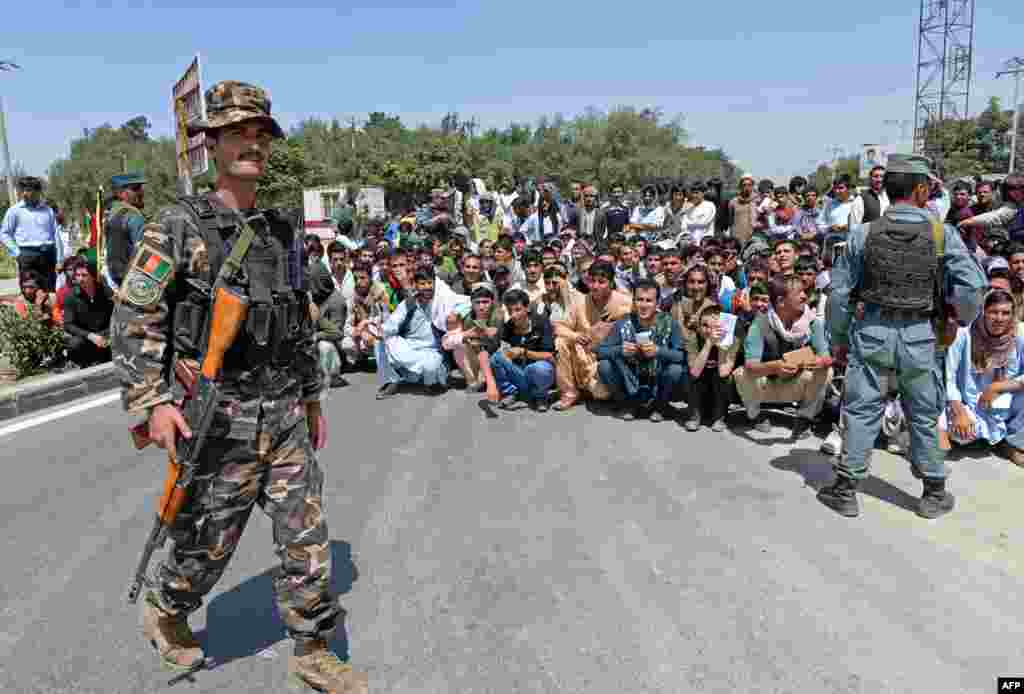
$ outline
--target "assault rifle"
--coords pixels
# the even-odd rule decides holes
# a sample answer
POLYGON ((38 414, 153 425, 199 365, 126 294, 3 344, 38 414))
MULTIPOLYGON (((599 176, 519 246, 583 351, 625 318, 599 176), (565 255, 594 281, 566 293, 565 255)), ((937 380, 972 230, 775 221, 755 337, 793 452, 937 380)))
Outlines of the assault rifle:
MULTIPOLYGON (((128 592, 128 603, 134 604, 143 585, 149 583, 146 575, 153 552, 164 546, 169 530, 187 499, 189 490, 219 399, 218 380, 225 354, 235 340, 248 314, 249 298, 218 282, 215 289, 208 343, 199 373, 195 375, 190 394, 184 404, 184 418, 192 432, 191 438, 177 440, 176 454, 169 454, 168 469, 153 528, 148 538, 128 592)), ((140 425, 131 431, 136 447, 141 449, 151 443, 147 425, 140 425)), ((176 369, 176 378, 188 381, 186 373, 176 369)))

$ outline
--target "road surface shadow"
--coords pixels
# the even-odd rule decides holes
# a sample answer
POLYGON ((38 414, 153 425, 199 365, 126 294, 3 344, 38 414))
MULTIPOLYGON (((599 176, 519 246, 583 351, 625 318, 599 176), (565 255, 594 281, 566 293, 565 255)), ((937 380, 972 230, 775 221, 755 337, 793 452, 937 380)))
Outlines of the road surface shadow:
MULTIPOLYGON (((287 637, 281 620, 277 613, 272 584, 275 569, 271 568, 258 575, 248 579, 233 589, 218 595, 209 602, 207 609, 207 628, 195 634, 216 669, 232 661, 260 653, 287 637)), ((341 596, 348 593, 358 578, 358 571, 352 559, 350 543, 342 541, 330 541, 333 562, 331 586, 335 594, 341 596)), ((343 609, 331 647, 343 660, 349 658, 347 630, 344 623, 345 613, 343 609)), ((290 654, 291 643, 286 650, 277 655, 283 658, 290 654)))
MULTIPOLYGON (((771 465, 776 469, 799 474, 803 477, 805 484, 816 491, 832 482, 835 476, 833 470, 831 458, 817 451, 805 450, 794 450, 787 454, 771 460, 771 465)), ((886 481, 874 476, 872 476, 860 483, 858 491, 916 514, 920 500, 886 481)))

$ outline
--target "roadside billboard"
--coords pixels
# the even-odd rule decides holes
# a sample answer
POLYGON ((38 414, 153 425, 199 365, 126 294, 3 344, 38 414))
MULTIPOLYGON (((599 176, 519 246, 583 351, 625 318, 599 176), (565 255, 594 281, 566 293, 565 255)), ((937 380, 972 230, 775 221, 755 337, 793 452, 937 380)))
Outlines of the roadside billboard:
POLYGON ((868 179, 871 169, 877 166, 886 166, 889 149, 888 145, 874 144, 864 144, 862 148, 860 159, 860 168, 859 175, 861 179, 868 179))

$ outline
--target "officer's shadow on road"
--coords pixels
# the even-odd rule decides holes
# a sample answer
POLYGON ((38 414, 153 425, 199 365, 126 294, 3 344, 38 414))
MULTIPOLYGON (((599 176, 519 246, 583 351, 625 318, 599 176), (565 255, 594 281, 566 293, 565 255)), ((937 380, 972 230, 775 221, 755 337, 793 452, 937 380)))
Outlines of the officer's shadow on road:
MULTIPOLYGON (((207 610, 207 628, 195 634, 216 668, 236 660, 261 653, 286 637, 283 623, 277 613, 272 584, 274 569, 272 568, 245 581, 232 590, 218 595, 209 602, 207 610)), ((331 548, 333 560, 332 587, 335 594, 340 596, 349 592, 358 577, 358 571, 352 559, 351 544, 343 541, 331 541, 331 548)), ((348 658, 348 639, 342 611, 331 647, 343 660, 348 658)), ((277 654, 277 658, 286 658, 290 653, 290 642, 287 649, 277 654)))
MULTIPOLYGON (((780 470, 797 473, 803 477, 805 484, 816 491, 833 482, 834 476, 831 458, 817 451, 802 449, 798 449, 770 461, 773 467, 780 470)), ((920 500, 877 476, 871 476, 859 485, 858 491, 911 512, 915 514, 920 500)))

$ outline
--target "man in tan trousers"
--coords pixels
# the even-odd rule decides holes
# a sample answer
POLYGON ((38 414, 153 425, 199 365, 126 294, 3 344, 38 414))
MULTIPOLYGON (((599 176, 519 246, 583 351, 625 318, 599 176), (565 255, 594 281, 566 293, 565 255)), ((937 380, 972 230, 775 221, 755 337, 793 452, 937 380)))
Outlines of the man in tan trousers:
POLYGON ((575 302, 570 308, 565 319, 553 322, 557 358, 556 376, 561 396, 559 401, 553 406, 556 411, 567 411, 577 403, 584 392, 597 400, 607 400, 610 396, 609 389, 598 379, 598 363, 596 349, 610 332, 615 322, 627 316, 632 310, 632 299, 628 295, 615 291, 615 270, 609 263, 596 262, 589 269, 590 291, 583 300, 575 302))

